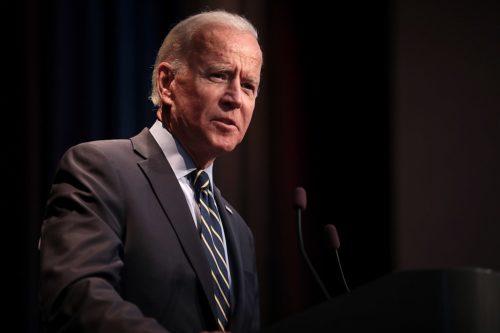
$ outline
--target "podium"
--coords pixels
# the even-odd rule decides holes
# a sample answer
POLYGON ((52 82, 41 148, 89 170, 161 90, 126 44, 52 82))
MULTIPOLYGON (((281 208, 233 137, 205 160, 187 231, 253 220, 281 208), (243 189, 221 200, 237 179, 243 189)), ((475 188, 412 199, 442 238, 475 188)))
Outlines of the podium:
POLYGON ((451 268, 453 269, 401 271, 390 274, 311 308, 304 312, 283 320, 264 329, 262 333, 301 332, 355 332, 442 333, 500 333, 500 273, 488 269, 472 268, 451 268))

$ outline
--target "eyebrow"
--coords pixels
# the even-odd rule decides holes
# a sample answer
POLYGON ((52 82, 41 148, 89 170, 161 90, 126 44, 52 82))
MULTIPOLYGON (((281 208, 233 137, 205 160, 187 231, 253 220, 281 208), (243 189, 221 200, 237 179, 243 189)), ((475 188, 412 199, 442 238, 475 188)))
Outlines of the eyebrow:
MULTIPOLYGON (((217 64, 207 64, 207 69, 205 70, 212 71, 216 71, 233 73, 235 68, 233 65, 217 64)), ((260 82, 260 76, 258 77, 251 76, 248 76, 244 77, 244 80, 251 83, 257 86, 260 82)))
POLYGON ((245 79, 245 80, 250 83, 256 86, 258 86, 260 84, 260 80, 258 79, 256 79, 252 77, 248 78, 245 79))

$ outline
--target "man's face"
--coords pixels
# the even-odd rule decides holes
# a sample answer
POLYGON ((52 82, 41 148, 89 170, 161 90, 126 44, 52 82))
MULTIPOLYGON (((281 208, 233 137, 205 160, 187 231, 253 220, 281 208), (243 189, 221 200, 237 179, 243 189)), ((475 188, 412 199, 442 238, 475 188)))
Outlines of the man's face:
POLYGON ((199 33, 194 37, 193 48, 187 58, 187 66, 175 73, 170 85, 171 108, 167 126, 172 133, 189 153, 195 161, 204 163, 213 161, 220 153, 232 151, 243 139, 251 120, 259 85, 262 62, 262 54, 257 41, 250 33, 236 32, 227 28, 217 27, 199 33))

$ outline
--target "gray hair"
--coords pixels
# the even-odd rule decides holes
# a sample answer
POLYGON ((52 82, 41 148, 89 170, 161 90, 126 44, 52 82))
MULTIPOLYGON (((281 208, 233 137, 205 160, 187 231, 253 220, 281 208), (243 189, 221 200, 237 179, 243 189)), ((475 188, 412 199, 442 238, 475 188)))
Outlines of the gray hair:
POLYGON ((155 106, 160 106, 161 99, 157 90, 158 67, 161 62, 165 61, 169 61, 175 70, 179 70, 185 62, 185 57, 190 46, 194 35, 208 25, 214 25, 231 28, 243 32, 248 32, 258 39, 258 34, 256 28, 245 18, 239 15, 220 10, 216 10, 201 13, 191 16, 183 20, 173 27, 164 40, 157 54, 152 74, 151 84, 152 83, 150 99, 155 106))

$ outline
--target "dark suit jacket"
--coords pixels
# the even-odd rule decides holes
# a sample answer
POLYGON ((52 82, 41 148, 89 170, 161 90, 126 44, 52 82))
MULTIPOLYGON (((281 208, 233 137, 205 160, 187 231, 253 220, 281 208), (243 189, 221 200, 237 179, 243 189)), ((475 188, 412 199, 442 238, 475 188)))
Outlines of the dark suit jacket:
MULTIPOLYGON (((121 332, 198 332, 202 330, 216 330, 215 308, 208 264, 193 220, 184 195, 168 162, 160 148, 148 130, 144 129, 140 134, 128 140, 107 140, 81 144, 69 149, 61 160, 49 198, 41 238, 41 284, 40 292, 43 317, 49 332, 121 332)), ((230 331, 235 332, 255 332, 259 330, 259 301, 253 236, 245 222, 215 188, 215 196, 225 228, 232 281, 232 310, 230 331)))

